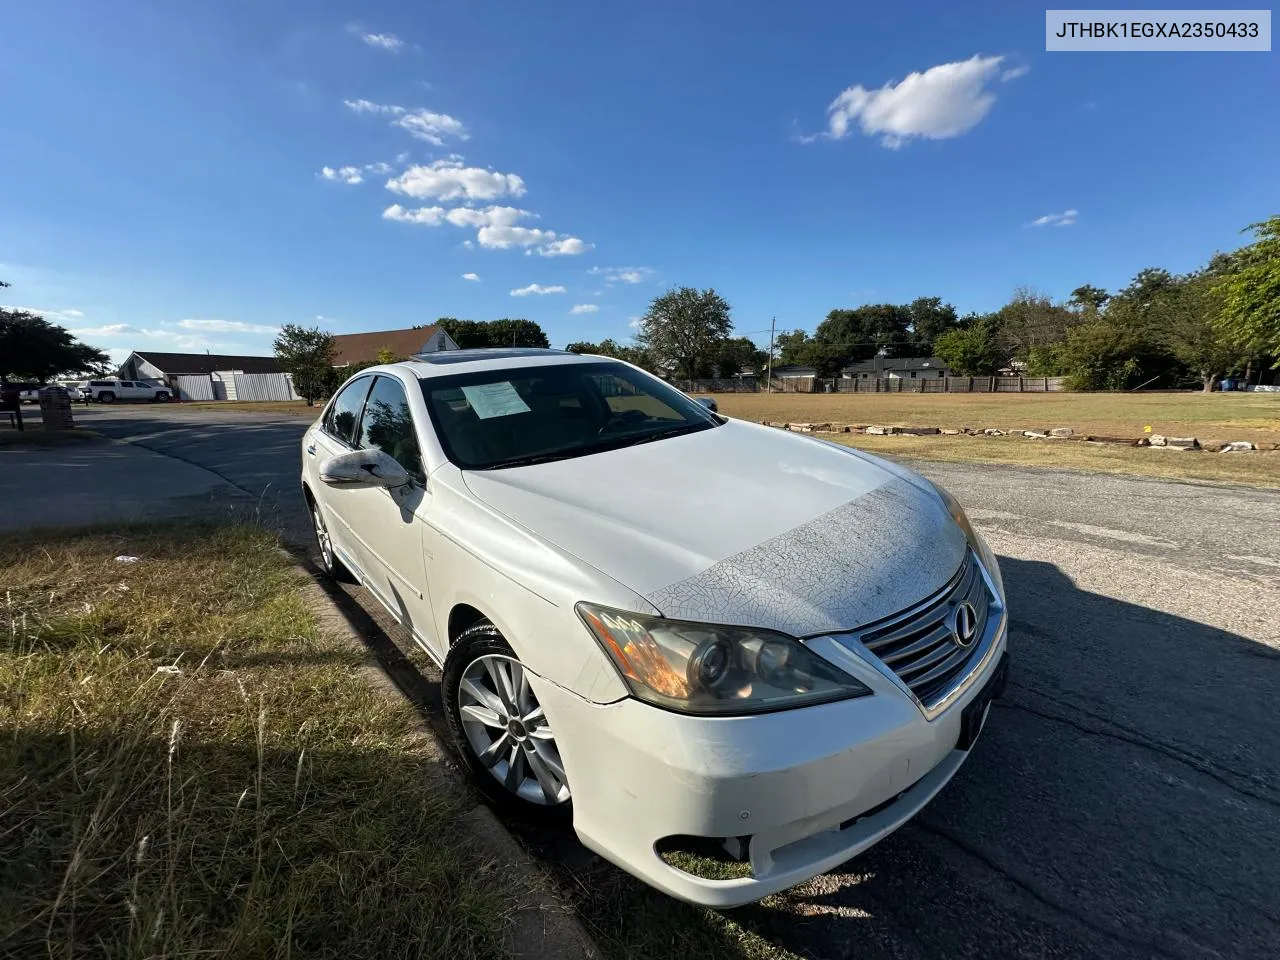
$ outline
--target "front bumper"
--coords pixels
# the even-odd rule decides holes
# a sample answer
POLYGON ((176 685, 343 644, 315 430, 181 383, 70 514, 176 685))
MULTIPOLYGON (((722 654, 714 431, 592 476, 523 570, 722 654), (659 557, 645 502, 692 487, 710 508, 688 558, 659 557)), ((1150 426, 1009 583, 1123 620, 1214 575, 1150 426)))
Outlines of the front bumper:
POLYGON ((737 906, 794 886, 859 854, 909 820, 951 779, 968 754, 957 748, 966 707, 978 697, 999 692, 1006 666, 1006 619, 1002 616, 995 636, 959 694, 943 712, 928 720, 916 702, 864 660, 840 664, 874 690, 868 697, 750 717, 716 718, 686 716, 628 699, 605 705, 593 704, 556 685, 535 680, 535 690, 550 719, 574 793, 574 827, 583 844, 666 893, 689 902, 721 908, 737 906), (750 876, 724 880, 705 879, 670 865, 657 852, 659 842, 674 836, 709 838, 749 837, 750 876))

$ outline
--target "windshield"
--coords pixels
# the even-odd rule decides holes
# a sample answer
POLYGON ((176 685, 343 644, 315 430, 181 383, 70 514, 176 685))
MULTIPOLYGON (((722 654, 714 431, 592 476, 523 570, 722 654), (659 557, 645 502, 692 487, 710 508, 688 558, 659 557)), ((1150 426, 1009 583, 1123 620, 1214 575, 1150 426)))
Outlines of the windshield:
POLYGON ((699 404, 669 386, 623 364, 605 361, 516 368, 423 379, 422 386, 430 415, 445 452, 452 462, 465 469, 496 469, 577 457, 712 428, 722 422, 699 404))

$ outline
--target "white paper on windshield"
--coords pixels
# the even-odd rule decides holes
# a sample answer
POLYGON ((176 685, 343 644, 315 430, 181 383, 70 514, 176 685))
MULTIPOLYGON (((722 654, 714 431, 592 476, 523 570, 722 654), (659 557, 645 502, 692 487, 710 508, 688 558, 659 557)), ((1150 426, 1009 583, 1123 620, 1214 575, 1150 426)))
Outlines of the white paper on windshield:
POLYGON ((509 380, 490 384, 460 387, 463 393, 472 408, 480 419, 487 419, 529 412, 531 408, 522 400, 509 380))

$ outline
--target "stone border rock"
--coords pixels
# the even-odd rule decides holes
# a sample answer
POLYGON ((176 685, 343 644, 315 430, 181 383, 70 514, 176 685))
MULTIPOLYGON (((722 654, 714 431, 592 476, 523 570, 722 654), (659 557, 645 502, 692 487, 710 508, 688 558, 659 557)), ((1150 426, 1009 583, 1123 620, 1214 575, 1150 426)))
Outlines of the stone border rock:
POLYGON ((1228 441, 1202 444, 1196 437, 1168 437, 1157 434, 1149 434, 1139 437, 1121 437, 1078 433, 1071 427, 1060 427, 1007 431, 996 427, 978 428, 944 428, 928 426, 913 426, 759 421, 762 425, 793 432, 812 434, 832 434, 859 433, 876 436, 902 435, 913 436, 1008 436, 1039 440, 1058 440, 1139 447, 1172 451, 1243 452, 1274 452, 1280 450, 1280 442, 1228 441))

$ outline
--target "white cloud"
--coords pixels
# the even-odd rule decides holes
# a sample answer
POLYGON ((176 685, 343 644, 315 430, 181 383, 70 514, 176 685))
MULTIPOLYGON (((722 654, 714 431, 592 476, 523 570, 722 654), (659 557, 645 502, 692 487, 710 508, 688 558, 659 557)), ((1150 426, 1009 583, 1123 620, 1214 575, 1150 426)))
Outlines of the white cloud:
MULTIPOLYGON (((997 97, 985 86, 997 76, 1003 57, 974 57, 967 60, 937 65, 923 72, 913 72, 897 84, 890 82, 873 91, 858 85, 847 88, 828 107, 828 129, 823 135, 831 139, 844 139, 850 135, 852 124, 856 121, 865 135, 880 135, 882 146, 895 150, 911 138, 944 139, 959 136, 975 126, 988 114, 997 97)), ((807 143, 816 137, 802 137, 807 143)))
POLYGON ((82 321, 85 316, 83 312, 75 309, 48 309, 10 305, 0 305, 0 310, 24 311, 39 315, 51 323, 64 326, 82 321))
POLYGON ((337 168, 326 166, 322 167, 319 176, 326 180, 354 185, 363 183, 365 172, 380 175, 391 173, 393 166, 383 161, 379 161, 361 166, 350 165, 337 168))
POLYGON ((172 330, 157 328, 141 328, 127 323, 114 323, 91 327, 81 327, 69 331, 74 335, 87 342, 110 340, 122 340, 129 344, 131 348, 144 348, 148 345, 146 341, 157 342, 166 347, 174 347, 185 350, 201 350, 214 348, 221 345, 197 333, 182 333, 172 330))
POLYGON ((628 319, 628 326, 633 329, 638 329, 641 325, 643 321, 643 317, 639 316, 633 316, 628 319))
MULTIPOLYGON (((576 237, 558 235, 553 231, 518 225, 518 221, 537 216, 529 211, 507 206, 490 206, 485 208, 457 207, 450 209, 436 206, 408 209, 397 203, 383 210, 383 219, 423 225, 434 226, 447 222, 456 226, 477 228, 476 239, 480 246, 492 249, 524 248, 527 255, 536 252, 543 256, 577 255, 593 247, 576 237)), ((466 247, 474 246, 471 240, 463 242, 466 247)))
POLYGON ((1078 211, 1074 209, 1069 209, 1058 213, 1053 213, 1042 216, 1032 221, 1029 226, 1036 227, 1051 226, 1064 227, 1077 224, 1078 211))
POLYGON ((216 319, 184 319, 177 322, 177 326, 187 330, 215 332, 229 332, 279 334, 279 328, 274 326, 216 319))
POLYGON ((473 272, 467 272, 462 275, 462 279, 469 281, 477 282, 481 279, 479 275, 473 272))
POLYGON ((578 237, 561 237, 536 249, 538 254, 544 256, 566 256, 579 255, 592 249, 594 245, 585 242, 578 237))
POLYGON ((434 225, 440 225, 446 212, 445 208, 439 206, 410 209, 405 208, 398 204, 393 204, 385 209, 382 214, 382 218, 385 219, 415 224, 434 225))
POLYGON ((1020 65, 1003 71, 1000 78, 1002 82, 1007 82, 1016 79, 1029 73, 1031 67, 1024 65, 1020 65))
POLYGON ((537 283, 532 283, 527 286, 522 288, 512 289, 510 295, 516 297, 531 295, 562 294, 566 292, 566 287, 559 285, 544 286, 537 283))
POLYGON ((446 219, 455 226, 493 227, 510 226, 523 218, 535 216, 528 211, 506 206, 491 206, 483 209, 460 207, 448 211, 446 219))
POLYGON ((586 304, 577 304, 572 307, 570 311, 571 314, 589 314, 599 312, 599 305, 588 303, 586 304))
POLYGON ((360 38, 367 44, 394 53, 402 51, 407 45, 403 40, 391 33, 363 33, 360 38))
POLYGON ((345 106, 357 113, 371 113, 394 117, 390 124, 404 130, 416 138, 442 147, 447 136, 463 141, 470 138, 464 123, 451 116, 422 108, 412 109, 397 105, 380 104, 362 98, 354 100, 348 99, 343 101, 345 106))
POLYGON ((336 169, 326 166, 321 169, 320 176, 324 179, 332 181, 339 181, 352 185, 363 183, 363 176, 360 167, 346 166, 336 169))
POLYGON ((76 328, 68 331, 79 339, 107 338, 116 337, 124 334, 139 333, 138 328, 122 323, 108 324, 96 327, 76 328))
POLYGON ((439 159, 428 165, 413 165, 398 176, 387 181, 387 189, 416 199, 465 200, 490 200, 505 196, 521 196, 526 192, 523 180, 518 175, 502 173, 482 168, 465 166, 461 160, 439 159))
POLYGON ((612 284, 616 282, 631 284, 638 284, 644 282, 652 277, 655 271, 647 267, 603 267, 595 266, 586 271, 590 274, 604 277, 606 284, 612 284))
POLYGON ((390 113, 396 111, 404 112, 404 108, 378 104, 362 98, 354 100, 347 99, 343 101, 345 106, 358 113, 390 113))

